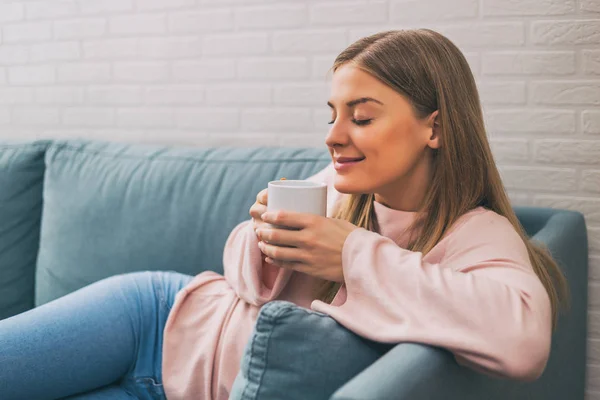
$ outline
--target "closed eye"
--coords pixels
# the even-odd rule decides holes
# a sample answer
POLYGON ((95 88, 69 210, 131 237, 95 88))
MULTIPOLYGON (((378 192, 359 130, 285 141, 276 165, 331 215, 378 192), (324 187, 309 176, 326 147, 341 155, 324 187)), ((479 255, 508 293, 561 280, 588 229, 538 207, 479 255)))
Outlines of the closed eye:
POLYGON ((372 120, 373 119, 369 119, 359 120, 353 119, 352 122, 356 124, 358 126, 365 126, 370 124, 372 120))
MULTIPOLYGON (((360 126, 364 126, 369 125, 372 121, 374 119, 370 118, 372 119, 364 119, 362 120, 352 119, 352 121, 355 125, 360 126)), ((331 121, 327 123, 331 125, 336 121, 334 120, 331 121)))

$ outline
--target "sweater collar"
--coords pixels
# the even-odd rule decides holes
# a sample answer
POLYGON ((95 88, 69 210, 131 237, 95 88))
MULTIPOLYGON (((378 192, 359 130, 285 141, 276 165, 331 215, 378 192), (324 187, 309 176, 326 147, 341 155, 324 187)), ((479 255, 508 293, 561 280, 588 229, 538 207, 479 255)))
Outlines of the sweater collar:
POLYGON ((417 212, 413 212, 397 210, 388 207, 376 201, 375 200, 374 205, 375 213, 377 217, 377 221, 379 225, 379 234, 395 241, 399 246, 404 247, 407 245, 410 238, 410 227, 416 219, 418 214, 417 212))

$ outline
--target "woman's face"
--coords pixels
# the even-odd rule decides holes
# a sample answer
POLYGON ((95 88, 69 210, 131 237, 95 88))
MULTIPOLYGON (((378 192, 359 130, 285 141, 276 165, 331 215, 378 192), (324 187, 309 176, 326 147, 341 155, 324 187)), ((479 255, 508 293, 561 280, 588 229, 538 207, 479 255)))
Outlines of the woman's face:
POLYGON ((403 96, 368 73, 349 64, 340 67, 333 75, 331 93, 328 103, 332 111, 331 127, 326 141, 336 169, 335 186, 336 190, 342 193, 375 193, 377 200, 389 206, 400 209, 416 208, 417 204, 411 204, 422 199, 429 181, 431 161, 431 149, 440 146, 435 122, 436 112, 423 120, 417 119, 410 104, 403 96), (412 188, 407 195, 406 187, 412 188))

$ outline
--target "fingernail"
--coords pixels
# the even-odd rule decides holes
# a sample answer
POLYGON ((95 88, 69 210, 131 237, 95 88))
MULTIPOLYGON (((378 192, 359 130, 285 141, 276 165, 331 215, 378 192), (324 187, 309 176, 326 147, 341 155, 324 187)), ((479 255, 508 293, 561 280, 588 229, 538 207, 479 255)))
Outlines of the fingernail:
POLYGON ((258 244, 259 248, 262 249, 264 248, 264 244, 261 240, 258 244))
POLYGON ((265 262, 269 264, 273 264, 274 262, 271 258, 267 257, 265 258, 265 262))
POLYGON ((270 215, 269 216, 268 212, 266 212, 261 215, 261 219, 265 220, 266 217, 267 219, 270 215))

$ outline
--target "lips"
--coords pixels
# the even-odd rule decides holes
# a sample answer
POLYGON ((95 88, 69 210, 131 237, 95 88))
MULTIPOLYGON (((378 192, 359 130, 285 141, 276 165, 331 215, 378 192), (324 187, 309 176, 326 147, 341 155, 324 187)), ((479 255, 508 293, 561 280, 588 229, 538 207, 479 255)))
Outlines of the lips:
POLYGON ((338 157, 334 159, 334 166, 335 170, 339 173, 343 173, 350 170, 356 165, 363 161, 366 157, 338 157))
POLYGON ((358 162, 364 160, 365 157, 338 157, 340 158, 336 158, 335 161, 341 164, 348 163, 358 162))

